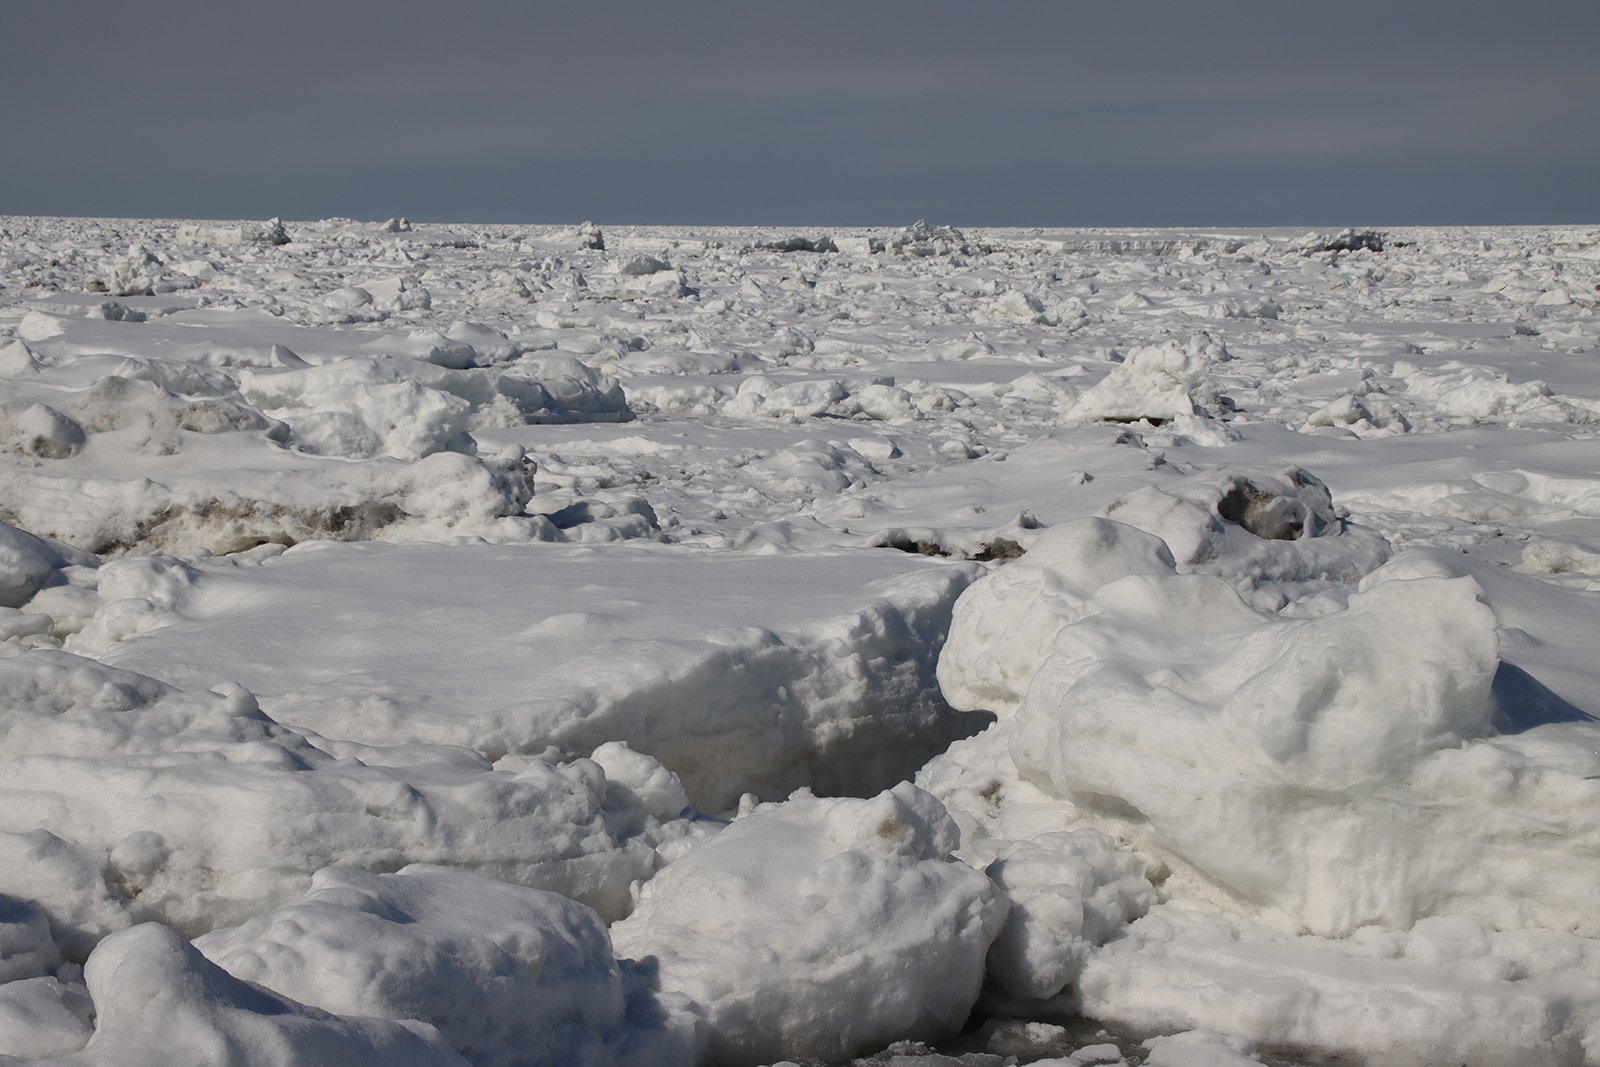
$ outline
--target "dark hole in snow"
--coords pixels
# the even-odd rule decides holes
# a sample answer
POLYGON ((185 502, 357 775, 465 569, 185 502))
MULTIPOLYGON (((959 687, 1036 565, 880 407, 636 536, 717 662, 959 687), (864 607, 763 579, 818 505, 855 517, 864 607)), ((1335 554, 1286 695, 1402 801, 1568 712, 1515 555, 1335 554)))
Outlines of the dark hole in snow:
POLYGON ((1024 554, 1026 550, 1017 542, 1008 538, 998 537, 981 545, 971 553, 950 549, 937 541, 899 536, 889 536, 877 542, 875 547, 886 547, 909 553, 945 558, 955 557, 983 562, 994 561, 1010 562, 1024 554))
POLYGON ((987 561, 996 560, 1009 562, 1023 555, 1025 551, 1017 542, 1007 538, 997 538, 982 546, 971 558, 977 561, 987 561))
POLYGON ((1165 417, 1139 416, 1105 416, 1100 419, 1101 422, 1124 424, 1134 424, 1142 422, 1155 426, 1162 426, 1171 420, 1165 417))
POLYGON ((799 236, 791 236, 780 240, 769 242, 759 242, 754 246, 759 249, 782 252, 838 252, 837 246, 829 236, 821 236, 814 240, 799 236))
POLYGON ((892 537, 881 542, 881 546, 890 548, 909 553, 940 557, 948 557, 951 553, 936 541, 919 540, 907 538, 892 537))

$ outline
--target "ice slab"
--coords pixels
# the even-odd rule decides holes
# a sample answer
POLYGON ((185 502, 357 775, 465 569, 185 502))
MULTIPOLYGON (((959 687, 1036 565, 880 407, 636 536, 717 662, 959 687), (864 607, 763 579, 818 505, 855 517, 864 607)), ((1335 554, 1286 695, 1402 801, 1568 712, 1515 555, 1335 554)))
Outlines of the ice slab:
POLYGON ((335 737, 470 745, 492 758, 540 753, 549 745, 578 756, 618 739, 661 760, 682 777, 691 800, 710 811, 730 807, 746 790, 774 799, 805 783, 832 792, 858 792, 895 781, 970 726, 939 697, 933 671, 952 603, 982 567, 866 549, 774 554, 717 552, 634 542, 605 546, 307 544, 253 566, 136 559, 108 564, 101 576, 102 615, 72 643, 119 666, 201 689, 226 679, 244 683, 274 717, 335 737))

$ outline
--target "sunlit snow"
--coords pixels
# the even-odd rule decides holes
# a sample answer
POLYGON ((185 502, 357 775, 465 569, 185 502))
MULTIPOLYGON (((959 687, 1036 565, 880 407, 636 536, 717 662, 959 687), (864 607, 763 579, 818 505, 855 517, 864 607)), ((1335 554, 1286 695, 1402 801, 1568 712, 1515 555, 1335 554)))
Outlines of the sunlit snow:
POLYGON ((0 218, 0 1063, 634 1065, 1106 1063, 1600 1065, 1600 230, 1586 227, 1300 231, 783 230, 0 218))

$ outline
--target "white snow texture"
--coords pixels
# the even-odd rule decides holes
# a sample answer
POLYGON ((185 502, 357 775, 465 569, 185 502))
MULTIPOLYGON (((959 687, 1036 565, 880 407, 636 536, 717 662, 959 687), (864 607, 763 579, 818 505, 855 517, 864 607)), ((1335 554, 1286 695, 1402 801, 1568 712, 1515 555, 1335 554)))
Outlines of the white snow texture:
POLYGON ((1600 230, 1578 226, 1352 232, 674 228, 0 218, 0 1064, 472 1064, 481 1067, 749 1067, 772 1063, 1216 1067, 1253 1063, 1600 1067, 1600 373, 1600 230))

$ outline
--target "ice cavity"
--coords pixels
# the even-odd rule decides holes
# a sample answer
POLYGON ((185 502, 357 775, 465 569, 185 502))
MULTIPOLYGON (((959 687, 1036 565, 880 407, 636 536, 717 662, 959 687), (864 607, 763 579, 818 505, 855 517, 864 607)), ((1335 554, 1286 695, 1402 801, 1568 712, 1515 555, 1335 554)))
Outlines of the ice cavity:
POLYGON ((929 794, 905 782, 874 798, 827 800, 800 793, 785 802, 742 818, 674 863, 644 888, 635 914, 611 928, 618 953, 654 963, 658 988, 690 997, 709 1026, 711 1061, 726 1067, 767 1063, 783 1058, 839 1060, 897 1038, 932 1039, 959 1030, 980 990, 984 957, 1007 912, 1006 899, 982 873, 951 858, 960 834, 943 807, 929 794))
POLYGON ((1209 573, 1180 573, 1162 540, 1129 526, 1093 518, 1053 528, 1021 562, 977 583, 964 595, 939 670, 953 705, 1015 703, 1014 717, 971 744, 1004 745, 1017 773, 1065 812, 1159 857, 1228 906, 1327 936, 1344 936, 1367 924, 1401 929, 1428 915, 1467 914, 1504 929, 1533 925, 1593 935, 1594 837, 1592 761, 1575 752, 1526 773, 1496 738, 1497 621, 1472 578, 1442 576, 1405 558, 1369 574, 1358 593, 1318 594, 1316 611, 1274 612, 1247 603, 1227 580, 1209 573))

